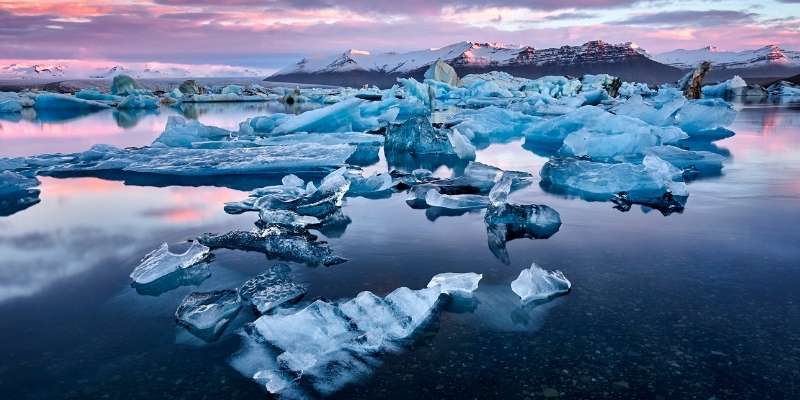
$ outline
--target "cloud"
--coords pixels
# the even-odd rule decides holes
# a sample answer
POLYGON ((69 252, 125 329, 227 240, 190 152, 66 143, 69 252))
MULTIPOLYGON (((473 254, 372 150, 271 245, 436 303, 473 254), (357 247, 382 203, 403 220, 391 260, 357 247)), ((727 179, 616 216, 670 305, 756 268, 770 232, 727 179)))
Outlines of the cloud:
POLYGON ((635 15, 629 18, 615 22, 616 24, 627 25, 662 26, 716 26, 754 22, 758 14, 741 11, 720 10, 698 11, 687 11, 673 11, 635 15))

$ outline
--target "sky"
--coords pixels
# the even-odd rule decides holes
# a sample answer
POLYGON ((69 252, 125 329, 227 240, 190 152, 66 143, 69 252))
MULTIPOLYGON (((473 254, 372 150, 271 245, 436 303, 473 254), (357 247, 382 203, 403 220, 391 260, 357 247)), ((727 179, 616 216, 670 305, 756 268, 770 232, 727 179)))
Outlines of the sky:
POLYGON ((574 45, 597 39, 618 43, 632 41, 654 54, 679 48, 690 49, 713 45, 722 50, 743 50, 776 43, 790 49, 800 49, 800 0, 374 0, 158 0, 140 1, 0 0, 0 60, 113 60, 121 62, 149 62, 226 65, 278 69, 304 56, 334 54, 351 48, 375 51, 406 51, 442 46, 461 41, 497 42, 529 45, 540 48, 574 45))

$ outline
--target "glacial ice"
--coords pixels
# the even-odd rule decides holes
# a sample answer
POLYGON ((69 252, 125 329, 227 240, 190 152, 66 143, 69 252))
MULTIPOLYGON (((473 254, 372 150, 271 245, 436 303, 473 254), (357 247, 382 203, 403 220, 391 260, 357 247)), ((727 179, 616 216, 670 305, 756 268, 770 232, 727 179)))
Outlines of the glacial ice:
POLYGON ((147 95, 139 94, 132 94, 127 96, 119 102, 117 109, 157 109, 159 106, 159 99, 156 97, 147 95))
POLYGON ((188 328, 190 332, 208 341, 212 341, 219 337, 225 328, 236 315, 241 307, 239 296, 236 290, 222 290, 209 292, 193 292, 184 299, 175 312, 175 316, 178 323, 188 328))
MULTIPOLYGON (((340 166, 354 153, 355 147, 348 145, 320 146, 315 144, 298 144, 293 145, 223 149, 194 149, 161 147, 157 146, 121 149, 106 145, 97 145, 82 153, 59 156, 59 160, 41 170, 53 172, 82 172, 115 170, 166 175, 203 176, 237 174, 252 174, 297 171, 316 171, 340 166)), ((30 158, 33 163, 48 156, 30 158)))
POLYGON ((511 284, 512 291, 518 295, 523 303, 527 303, 533 301, 545 300, 560 294, 567 293, 571 287, 571 283, 564 275, 561 271, 546 271, 533 262, 530 268, 522 270, 517 278, 511 284))
POLYGON ((729 103, 721 99, 711 98, 690 101, 678 110, 675 116, 675 120, 677 125, 692 137, 700 136, 703 132, 725 127, 733 123, 737 113, 729 103))
POLYGON ((424 74, 424 78, 438 81, 446 83, 451 86, 456 87, 461 86, 460 80, 455 70, 448 64, 440 59, 439 59, 427 69, 424 74))
MULTIPOLYGON (((388 127, 386 136, 385 145, 386 151, 394 152, 407 153, 417 155, 439 155, 444 156, 457 154, 450 136, 446 133, 433 127, 427 117, 422 116, 409 119, 401 124, 392 124, 388 127)), ((474 147, 472 154, 466 154, 466 156, 474 156, 474 147)), ((463 145, 463 143, 458 143, 458 145, 463 145)))
POLYGON ((8 170, 0 172, 0 216, 8 216, 39 203, 39 197, 40 191, 37 187, 39 183, 38 179, 8 170))
POLYGON ((687 150, 672 146, 658 146, 648 149, 647 154, 652 154, 665 161, 682 170, 687 170, 703 174, 718 173, 722 168, 722 164, 725 158, 721 155, 707 151, 699 151, 687 150))
POLYGON ((230 137, 231 133, 228 131, 217 127, 204 125, 195 120, 188 120, 180 116, 170 116, 167 121, 165 129, 158 138, 154 139, 154 144, 159 143, 169 147, 175 147, 192 148, 194 143, 208 141, 220 141, 230 137))
POLYGON ((263 384, 272 393, 284 393, 302 387, 301 379, 310 383, 314 390, 324 395, 334 392, 353 380, 370 372, 374 365, 373 358, 383 352, 393 351, 404 341, 409 339, 435 312, 446 287, 459 295, 468 295, 477 288, 478 274, 443 274, 438 278, 433 278, 437 283, 426 289, 414 290, 404 287, 399 288, 382 298, 370 292, 362 292, 354 298, 337 303, 318 300, 296 312, 261 316, 253 323, 252 328, 247 334, 249 344, 238 356, 238 360, 259 357, 275 357, 275 363, 264 360, 257 363, 261 366, 256 372, 248 371, 255 380, 263 384), (279 350, 277 356, 265 353, 262 346, 255 345, 264 342, 279 350))
POLYGON ((137 94, 136 84, 133 78, 128 75, 123 74, 119 74, 113 78, 111 89, 111 94, 121 96, 126 96, 132 94, 137 94))
POLYGON ((520 136, 528 125, 538 121, 538 118, 527 115, 520 112, 511 111, 493 106, 487 107, 475 110, 463 110, 456 114, 452 117, 453 129, 458 131, 471 141, 479 140, 486 141, 490 141, 494 140, 501 141, 520 136))
POLYGON ((34 109, 39 110, 66 111, 95 111, 110 108, 110 105, 96 101, 81 99, 70 95, 51 93, 43 93, 35 96, 35 100, 34 109))
POLYGON ((612 160, 620 156, 641 155, 649 148, 660 144, 660 137, 644 131, 620 131, 609 133, 601 132, 585 129, 581 129, 568 135, 565 139, 559 153, 567 156, 584 157, 599 161, 612 160))
POLYGON ((688 137, 682 130, 675 127, 666 127, 654 126, 641 120, 623 115, 616 115, 594 106, 583 106, 573 112, 535 124, 525 131, 526 141, 545 144, 560 145, 567 136, 582 129, 590 130, 599 134, 615 135, 622 134, 638 134, 643 135, 648 134, 656 137, 659 142, 663 144, 673 143, 677 141, 688 137))
POLYGON ((22 101, 20 97, 17 93, 11 92, 0 92, 0 114, 7 113, 17 113, 22 111, 23 107, 22 101))
POLYGON ((748 84, 739 76, 737 75, 730 79, 715 85, 709 85, 703 86, 701 90, 704 97, 713 97, 724 98, 739 95, 748 84))
POLYGON ((506 242, 519 238, 544 239, 551 237, 560 229, 561 223, 560 213, 546 205, 503 203, 491 206, 487 209, 484 219, 486 225, 488 244, 493 254, 505 264, 510 264, 510 258, 506 249, 506 242))
POLYGON ((590 200, 607 200, 615 194, 625 193, 626 199, 634 203, 649 205, 659 208, 676 206, 683 203, 688 195, 685 184, 682 180, 680 171, 665 161, 653 155, 647 155, 641 164, 625 163, 610 164, 572 158, 553 158, 545 164, 540 173, 543 187, 564 190, 571 194, 575 194, 590 200))
POLYGON ((498 207, 506 203, 511 190, 513 181, 511 176, 503 174, 494 186, 490 191, 488 196, 491 207, 498 207))
POLYGON ((433 207, 437 207, 451 209, 467 209, 486 208, 490 203, 488 197, 483 195, 463 194, 454 195, 442 194, 437 189, 429 189, 425 194, 425 201, 428 206, 433 207))
POLYGON ((472 273, 441 273, 434 276, 427 285, 428 288, 438 287, 441 291, 443 293, 451 295, 468 296, 472 294, 478 287, 479 281, 483 278, 482 274, 472 273))
POLYGON ((320 220, 317 217, 300 215, 290 210, 276 210, 264 208, 259 211, 259 217, 260 221, 268 225, 280 225, 288 227, 304 228, 310 225, 320 224, 320 220))
POLYGON ((122 101, 125 97, 111 94, 103 93, 96 89, 83 89, 77 92, 76 92, 74 96, 80 99, 97 101, 110 102, 118 102, 122 101))
POLYGON ((268 271, 258 275, 248 280, 241 285, 238 292, 242 301, 253 305, 259 314, 265 314, 283 305, 296 302, 306 294, 306 288, 303 286, 292 281, 289 276, 289 266, 285 264, 276 264, 268 271))
POLYGON ((165 242, 157 249, 146 255, 130 274, 130 278, 137 284, 146 284, 151 283, 163 277, 186 268, 190 268, 206 260, 210 255, 210 248, 203 245, 197 242, 193 242, 189 248, 184 252, 178 254, 170 252, 168 244, 165 242))
POLYGON ((311 265, 324 265, 328 266, 343 263, 346 259, 336 256, 328 246, 326 242, 318 241, 316 237, 307 231, 287 228, 273 225, 263 229, 251 232, 245 231, 234 231, 219 235, 205 234, 198 237, 199 242, 213 249, 221 248, 259 252, 265 254, 268 258, 311 265))

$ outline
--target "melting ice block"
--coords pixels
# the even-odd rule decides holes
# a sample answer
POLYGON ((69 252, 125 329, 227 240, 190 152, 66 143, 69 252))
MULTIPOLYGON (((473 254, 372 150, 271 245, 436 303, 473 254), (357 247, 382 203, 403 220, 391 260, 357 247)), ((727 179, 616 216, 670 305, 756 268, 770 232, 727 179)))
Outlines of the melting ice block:
POLYGON ((75 93, 75 97, 86 100, 117 102, 122 101, 124 97, 111 94, 103 93, 95 89, 83 89, 75 93))
POLYGON ((487 107, 475 110, 465 110, 460 112, 452 117, 451 123, 455 123, 452 129, 456 129, 471 141, 478 140, 501 140, 520 136, 528 125, 538 121, 539 118, 527 115, 517 111, 511 111, 506 109, 493 106, 487 107))
POLYGON ((714 97, 725 98, 730 96, 734 96, 741 93, 747 86, 747 82, 739 76, 737 75, 730 79, 715 85, 709 85, 703 86, 701 90, 704 97, 714 97))
POLYGON ((44 93, 36 96, 34 107, 37 110, 51 110, 56 111, 60 110, 79 111, 95 111, 109 108, 111 107, 107 104, 95 101, 81 99, 70 95, 51 93, 44 93))
POLYGON ((735 120, 737 113, 729 103, 721 99, 713 98, 688 101, 675 115, 675 121, 677 125, 691 136, 701 136, 703 132, 719 128, 723 128, 731 124, 735 120))
POLYGON ((157 109, 159 106, 159 99, 153 96, 138 94, 131 94, 126 97, 118 104, 117 109, 157 109))
POLYGON ((487 231, 488 245, 493 254, 505 264, 510 264, 510 258, 506 249, 506 242, 519 238, 546 239, 553 235, 560 229, 561 221, 559 213, 550 207, 545 205, 502 203, 498 205, 492 205, 487 209, 484 219, 487 231))
POLYGON ((23 107, 22 101, 20 97, 17 93, 11 92, 0 92, 0 114, 7 113, 17 113, 22 111, 23 107))
POLYGON ((289 267, 285 264, 276 264, 267 272, 258 275, 250 279, 243 283, 239 290, 239 295, 242 301, 252 304, 260 314, 265 314, 282 305, 295 302, 304 296, 306 292, 305 287, 294 282, 289 277, 289 267))
POLYGON ((658 146, 648 149, 647 153, 654 155, 680 169, 701 173, 718 173, 722 168, 722 164, 725 159, 724 156, 708 151, 699 151, 687 150, 672 146, 658 146))
POLYGON ((478 287, 479 282, 482 278, 482 274, 472 273, 442 273, 434 276, 428 284, 427 287, 431 288, 438 287, 443 293, 451 295, 471 295, 478 287))
POLYGON ((638 131, 606 133, 584 129, 568 134, 559 152, 564 155, 590 158, 594 160, 612 160, 619 157, 644 154, 651 147, 659 145, 661 141, 659 137, 648 132, 638 131))
POLYGON ((300 228, 321 223, 318 218, 311 216, 306 216, 300 215, 292 211, 288 210, 261 209, 259 213, 260 221, 268 225, 280 225, 290 227, 296 227, 300 228))
POLYGON ((39 184, 38 179, 20 174, 12 171, 2 171, 0 174, 0 216, 5 216, 10 215, 27 208, 39 202, 39 197, 40 191, 36 188, 39 184))
POLYGON ((207 340, 216 340, 227 325, 237 314, 241 306, 237 290, 222 290, 210 292, 193 292, 186 297, 175 312, 175 317, 180 324, 186 326, 190 331, 198 336, 207 340))
POLYGON ((297 262, 312 265, 336 265, 347 260, 334 255, 326 242, 317 241, 315 236, 304 230, 288 229, 274 225, 262 230, 252 232, 242 231, 234 231, 219 235, 205 234, 198 237, 198 241, 213 249, 222 248, 237 250, 254 251, 263 253, 269 257, 291 262, 297 262))
POLYGON ((420 116, 412 118, 401 124, 393 124, 388 126, 385 144, 385 150, 393 152, 405 152, 417 155, 457 155, 450 138, 447 133, 433 127, 427 117, 420 116))
POLYGON ((543 186, 563 190, 590 200, 608 200, 613 195, 624 192, 631 202, 652 205, 656 207, 667 207, 676 203, 682 203, 688 195, 681 171, 655 156, 647 155, 641 164, 625 163, 609 164, 571 158, 553 158, 544 165, 541 172, 543 186))
POLYGON ((180 270, 192 267, 206 260, 210 254, 210 248, 197 242, 193 242, 189 248, 183 253, 177 254, 169 252, 169 245, 165 242, 157 249, 147 254, 135 268, 130 275, 134 282, 141 284, 147 284, 155 281, 160 278, 180 270))
MULTIPOLYGON (((165 175, 200 176, 267 173, 297 171, 311 171, 341 166, 356 149, 350 145, 321 146, 313 144, 296 144, 294 145, 247 148, 219 149, 198 149, 176 148, 154 146, 150 147, 121 149, 106 145, 96 145, 86 152, 59 157, 57 161, 42 169, 53 172, 81 172, 114 170, 165 175)), ((34 163, 39 159, 49 159, 53 156, 32 157, 34 163)))
POLYGON ((482 208, 486 207, 490 204, 487 196, 480 195, 464 194, 455 195, 441 194, 437 189, 429 189, 425 194, 425 201, 428 206, 433 207, 438 207, 452 209, 469 209, 482 208))
POLYGON ((188 120, 179 116, 169 116, 165 129, 158 138, 154 139, 154 143, 159 143, 171 147, 178 147, 191 148, 193 143, 207 141, 219 141, 230 137, 230 132, 220 128, 204 125, 197 121, 193 120, 188 120))
POLYGON ((571 283, 564 275, 561 271, 547 271, 533 263, 530 268, 522 270, 518 277, 511 284, 512 291, 518 295, 523 303, 539 300, 544 300, 554 296, 568 292, 571 287, 571 283))

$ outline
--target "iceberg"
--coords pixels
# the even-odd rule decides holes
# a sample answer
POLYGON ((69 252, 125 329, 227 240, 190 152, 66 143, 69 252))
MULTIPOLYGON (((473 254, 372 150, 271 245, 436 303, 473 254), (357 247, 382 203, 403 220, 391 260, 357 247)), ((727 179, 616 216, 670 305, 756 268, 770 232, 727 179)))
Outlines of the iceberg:
POLYGON ((565 139, 559 153, 566 156, 589 158, 593 160, 604 161, 613 160, 620 157, 644 154, 649 148, 659 145, 661 141, 659 137, 648 132, 634 130, 626 132, 621 131, 610 133, 601 132, 585 129, 581 129, 568 135, 565 139))
POLYGON ((46 110, 59 111, 95 111, 110 108, 110 105, 96 101, 81 99, 70 95, 51 93, 44 93, 35 96, 34 108, 38 111, 46 110))
POLYGON ((146 95, 140 94, 130 94, 120 101, 117 107, 119 109, 157 109, 159 106, 159 99, 153 96, 146 95))
POLYGON ((728 80, 715 85, 707 85, 702 87, 701 91, 704 97, 714 97, 723 98, 740 95, 747 86, 747 83, 739 76, 737 75, 728 80))
POLYGON ((725 127, 733 123, 737 114, 731 104, 721 99, 714 98, 689 101, 675 113, 675 121, 678 126, 692 137, 701 136, 703 132, 725 127))
POLYGON ((487 210, 484 219, 486 225, 488 244, 493 254, 505 264, 510 264, 510 258, 506 249, 506 242, 520 238, 541 239, 547 239, 560 230, 561 222, 560 213, 546 205, 504 203, 490 206, 487 210))
POLYGON ((567 279, 561 271, 546 271, 533 262, 530 268, 522 270, 518 277, 511 284, 511 290, 521 298, 522 303, 545 300, 558 295, 566 293, 571 289, 571 282, 567 279))
POLYGON ((8 170, 0 172, 0 216, 8 216, 32 206, 40 202, 39 196, 40 191, 37 187, 40 183, 35 177, 31 177, 15 172, 8 170))
POLYGON ((470 296, 478 287, 479 282, 482 278, 483 274, 471 273, 442 273, 434 276, 427 285, 428 288, 438 287, 441 291, 441 292, 449 295, 470 296))
POLYGON ((178 323, 188 328, 190 332, 203 339, 209 341, 216 340, 239 311, 241 304, 236 290, 222 290, 209 292, 193 292, 184 299, 175 312, 175 317, 178 323))
POLYGON ((285 264, 276 264, 268 271, 258 275, 248 280, 242 284, 238 291, 240 299, 246 303, 252 304, 259 314, 265 314, 275 309, 284 305, 296 302, 302 298, 306 293, 306 288, 292 281, 289 277, 289 266, 285 264))
POLYGON ((590 130, 599 134, 613 135, 638 133, 642 135, 647 134, 657 137, 660 143, 665 144, 674 143, 689 136, 680 129, 672 126, 666 127, 652 125, 639 119, 623 115, 616 115, 595 106, 583 106, 573 112, 535 124, 525 131, 526 141, 545 144, 560 145, 565 140, 567 136, 582 129, 590 130))
POLYGON ((20 97, 17 93, 11 92, 0 92, 0 114, 7 113, 18 113, 22 111, 23 107, 22 101, 20 97))
POLYGON ((488 196, 467 194, 454 195, 442 194, 437 189, 429 189, 425 194, 425 201, 428 206, 433 207, 437 207, 451 209, 468 209, 485 208, 490 204, 488 196))
POLYGON ((189 248, 184 252, 178 254, 169 252, 169 245, 165 242, 157 249, 146 255, 130 274, 130 278, 137 284, 146 284, 151 283, 163 277, 180 270, 190 268, 207 260, 210 255, 210 248, 194 241, 189 248))
POLYGON ((203 244, 213 249, 223 248, 235 250, 253 251, 265 254, 268 258, 307 264, 312 266, 319 265, 324 265, 328 266, 343 263, 346 259, 336 256, 324 241, 317 241, 317 237, 304 230, 289 229, 274 225, 261 230, 252 232, 244 231, 234 231, 218 235, 208 233, 198 237, 198 242, 203 244))
POLYGON ((427 117, 422 116, 412 118, 401 124, 390 124, 387 130, 385 145, 386 151, 412 154, 417 155, 426 155, 430 154, 441 155, 455 155, 456 153, 450 140, 447 134, 433 127, 427 117))
MULTIPOLYGON (((296 171, 314 171, 325 170, 343 165, 356 149, 351 145, 320 146, 315 144, 296 144, 294 145, 223 149, 201 149, 171 148, 157 146, 121 149, 106 145, 96 145, 86 152, 69 155, 59 155, 58 161, 40 170, 48 172, 62 172, 119 171, 181 176, 202 176, 270 173, 296 171)), ((29 159, 35 163, 39 159, 48 159, 53 157, 39 156, 29 159)))
POLYGON ((121 96, 126 96, 132 94, 137 94, 136 84, 133 78, 128 75, 123 74, 119 74, 113 78, 111 89, 111 94, 121 96))
POLYGON ((512 111, 492 106, 474 110, 464 110, 454 115, 451 119, 450 124, 453 124, 452 129, 457 130, 464 136, 471 141, 504 141, 511 138, 521 136, 524 130, 531 124, 540 120, 538 117, 529 116, 517 111, 512 111))
POLYGON ((179 116, 169 116, 165 129, 153 143, 162 144, 169 147, 176 147, 191 148, 195 142, 214 141, 219 141, 227 139, 231 137, 231 132, 220 128, 204 125, 195 120, 188 120, 179 116))
POLYGON ((320 224, 320 220, 318 218, 311 216, 303 216, 289 210, 283 210, 261 209, 259 212, 259 220, 267 225, 278 225, 287 227, 304 228, 310 225, 320 224))
POLYGON ((657 146, 648 149, 647 154, 653 155, 663 160, 668 162, 678 169, 704 174, 713 174, 718 173, 722 168, 722 164, 726 157, 721 155, 707 151, 699 151, 687 150, 672 146, 657 146))
POLYGON ((123 100, 124 97, 111 94, 103 93, 96 89, 83 89, 77 92, 76 92, 74 96, 79 99, 117 103, 123 100))
POLYGON ((494 187, 490 191, 488 196, 491 207, 498 207, 506 203, 511 190, 513 181, 511 177, 508 175, 503 174, 501 178, 497 182, 494 187))
POLYGON ((634 203, 649 205, 661 209, 681 208, 688 194, 681 172, 670 164, 653 155, 646 155, 641 164, 625 163, 609 164, 571 158, 551 158, 541 170, 542 186, 547 189, 565 190, 567 193, 576 194, 589 200, 608 200, 615 194, 624 193, 627 200, 634 203))
POLYGON ((455 70, 448 64, 439 58, 437 61, 428 68, 424 74, 424 78, 433 80, 445 83, 453 87, 457 87, 461 86, 461 82, 455 70))

